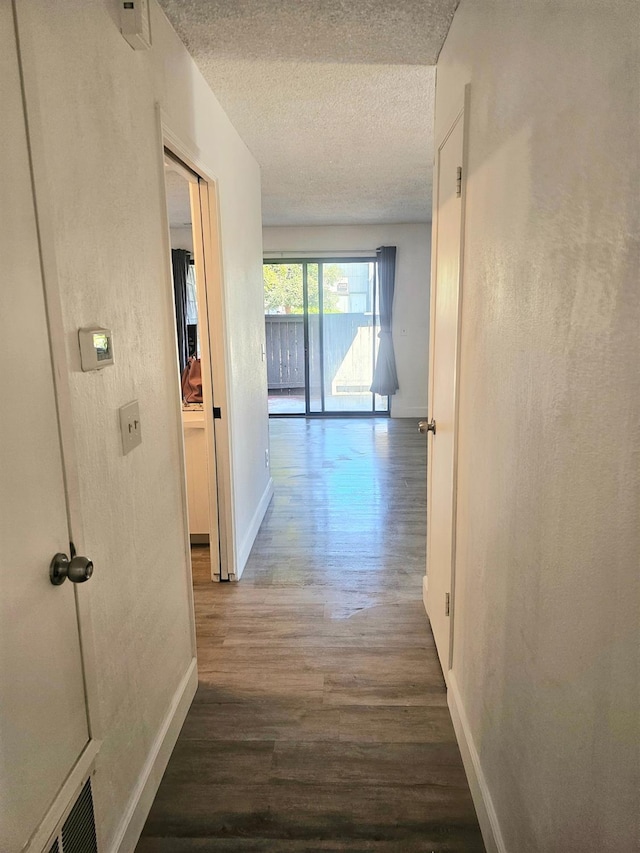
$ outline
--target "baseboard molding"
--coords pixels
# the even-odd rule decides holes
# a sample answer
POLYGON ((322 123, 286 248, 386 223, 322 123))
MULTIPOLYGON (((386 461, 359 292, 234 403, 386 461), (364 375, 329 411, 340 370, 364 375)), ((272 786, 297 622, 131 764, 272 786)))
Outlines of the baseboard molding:
POLYGON ((175 744, 196 691, 198 682, 196 659, 193 658, 173 697, 171 704, 150 751, 115 837, 109 848, 110 853, 132 853, 135 849, 175 744))
POLYGON ((447 700, 470 788, 487 853, 507 853, 496 813, 470 729, 469 724, 462 701, 454 672, 450 670, 449 674, 447 700))
POLYGON ((422 598, 424 607, 428 617, 427 603, 428 583, 428 576, 424 574, 422 584, 422 598))
POLYGON ((243 572, 247 562, 256 537, 270 502, 274 493, 274 483, 270 477, 268 483, 255 511, 241 545, 238 551, 235 580, 239 580, 243 572))
POLYGON ((427 418, 427 406, 408 407, 401 405, 396 405, 392 400, 390 417, 394 419, 409 418, 413 418, 422 419, 427 418))

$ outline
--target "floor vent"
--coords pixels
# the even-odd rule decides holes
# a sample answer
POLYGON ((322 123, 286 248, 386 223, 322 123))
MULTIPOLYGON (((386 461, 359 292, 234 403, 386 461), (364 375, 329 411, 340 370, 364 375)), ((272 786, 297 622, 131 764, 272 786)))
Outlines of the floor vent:
POLYGON ((48 849, 46 853, 98 853, 97 841, 92 794, 90 778, 84 785, 76 801, 57 834, 52 846, 48 849))

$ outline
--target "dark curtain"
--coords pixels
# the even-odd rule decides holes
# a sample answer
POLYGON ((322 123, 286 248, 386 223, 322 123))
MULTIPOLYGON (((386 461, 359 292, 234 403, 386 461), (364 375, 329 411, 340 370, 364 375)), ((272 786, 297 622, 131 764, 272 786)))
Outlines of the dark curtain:
POLYGON ((171 253, 172 259, 173 277, 178 349, 179 364, 181 374, 189 359, 188 343, 187 318, 187 276, 190 255, 187 251, 180 249, 172 249, 171 253))
POLYGON ((379 290, 380 342, 375 366, 371 391, 382 396, 392 396, 399 388, 391 329, 393 300, 395 283, 396 246, 381 247, 376 250, 379 290))

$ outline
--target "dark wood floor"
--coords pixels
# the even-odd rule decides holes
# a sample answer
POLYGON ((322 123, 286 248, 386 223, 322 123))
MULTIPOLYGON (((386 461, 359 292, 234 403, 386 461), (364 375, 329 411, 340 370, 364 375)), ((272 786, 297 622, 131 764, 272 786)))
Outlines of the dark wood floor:
POLYGON ((415 421, 378 420, 271 420, 271 459, 276 491, 240 584, 212 584, 207 580, 206 553, 193 549, 200 685, 146 825, 136 853, 308 853, 335 851, 419 853, 484 850, 446 703, 445 687, 421 599, 421 583, 425 562, 425 438, 417 433, 415 421))

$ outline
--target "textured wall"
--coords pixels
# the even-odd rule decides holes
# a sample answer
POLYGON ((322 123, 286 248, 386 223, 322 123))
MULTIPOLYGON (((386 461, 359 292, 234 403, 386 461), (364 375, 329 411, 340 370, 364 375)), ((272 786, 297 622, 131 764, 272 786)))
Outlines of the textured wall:
POLYGON ((379 245, 396 245, 398 249, 396 265, 396 287, 394 299, 393 328, 396 358, 400 389, 392 399, 392 417, 422 417, 426 415, 427 403, 429 327, 430 225, 403 225, 275 227, 263 229, 264 252, 284 252, 294 256, 296 252, 321 252, 369 251, 373 254, 379 245))
POLYGON ((519 2, 515 0, 462 0, 437 68, 436 127, 442 133, 465 83, 471 83, 461 375, 458 540, 453 670, 509 852, 632 851, 640 845, 640 696, 640 439, 638 407, 640 392, 639 204, 639 17, 636 2, 519 2))
POLYGON ((69 361, 73 412, 87 548, 97 567, 90 587, 98 665, 97 677, 103 737, 95 783, 99 827, 105 843, 113 838, 173 695, 190 663, 191 649, 179 463, 181 453, 174 328, 163 239, 163 180, 155 109, 155 100, 219 179, 223 246, 231 336, 232 421, 235 444, 237 538, 241 540, 267 482, 262 455, 267 441, 266 396, 259 348, 263 338, 259 169, 158 8, 152 7, 153 50, 135 53, 122 38, 115 22, 118 4, 69 0, 62 9, 44 1, 19 5, 20 27, 33 45, 69 361), (108 325, 114 332, 116 366, 97 373, 80 373, 76 328, 96 323, 108 325), (139 399, 144 443, 124 458, 121 454, 117 408, 135 398, 139 399))

